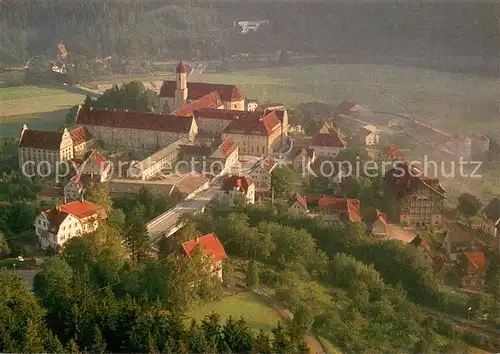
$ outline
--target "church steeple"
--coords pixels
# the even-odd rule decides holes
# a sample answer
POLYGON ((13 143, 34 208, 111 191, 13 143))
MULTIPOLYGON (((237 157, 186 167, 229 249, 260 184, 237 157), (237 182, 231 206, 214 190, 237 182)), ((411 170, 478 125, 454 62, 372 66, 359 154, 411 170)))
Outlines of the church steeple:
POLYGON ((186 73, 186 68, 181 59, 179 63, 180 64, 178 64, 176 69, 176 73, 186 73))
POLYGON ((176 73, 177 81, 176 79, 175 101, 175 105, 174 109, 178 109, 187 103, 188 91, 187 85, 187 81, 186 68, 181 59, 176 68, 176 73))

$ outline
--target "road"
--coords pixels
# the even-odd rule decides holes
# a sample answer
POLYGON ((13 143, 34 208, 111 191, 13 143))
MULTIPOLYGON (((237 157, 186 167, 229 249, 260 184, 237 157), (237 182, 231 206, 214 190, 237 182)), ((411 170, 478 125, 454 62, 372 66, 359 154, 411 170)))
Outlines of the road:
POLYGON ((475 321, 460 318, 452 316, 442 312, 419 306, 420 309, 431 317, 437 318, 441 318, 445 317, 451 320, 458 329, 466 330, 484 336, 488 337, 495 346, 497 350, 500 350, 500 330, 493 328, 490 326, 479 323, 475 321))
POLYGON ((220 189, 220 185, 213 185, 192 199, 180 203, 173 208, 148 223, 147 227, 151 242, 154 243, 163 236, 166 231, 175 229, 180 216, 186 213, 196 213, 208 205, 213 198, 223 193, 220 189))

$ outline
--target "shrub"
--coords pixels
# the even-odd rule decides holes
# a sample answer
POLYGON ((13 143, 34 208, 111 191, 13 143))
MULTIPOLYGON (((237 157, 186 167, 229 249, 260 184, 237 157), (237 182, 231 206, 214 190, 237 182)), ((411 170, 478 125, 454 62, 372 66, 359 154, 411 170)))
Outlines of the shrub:
POLYGON ((280 276, 278 272, 275 270, 271 268, 264 268, 260 273, 260 281, 265 285, 272 287, 276 286, 278 284, 280 276))

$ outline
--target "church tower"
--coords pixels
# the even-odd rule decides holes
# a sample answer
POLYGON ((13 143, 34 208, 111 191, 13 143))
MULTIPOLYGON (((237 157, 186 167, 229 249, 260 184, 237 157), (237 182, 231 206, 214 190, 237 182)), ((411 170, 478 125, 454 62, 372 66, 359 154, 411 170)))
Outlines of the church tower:
POLYGON ((176 69, 176 75, 177 79, 176 79, 175 102, 175 108, 176 110, 183 106, 183 105, 187 103, 188 92, 187 83, 187 79, 186 68, 181 59, 176 69))

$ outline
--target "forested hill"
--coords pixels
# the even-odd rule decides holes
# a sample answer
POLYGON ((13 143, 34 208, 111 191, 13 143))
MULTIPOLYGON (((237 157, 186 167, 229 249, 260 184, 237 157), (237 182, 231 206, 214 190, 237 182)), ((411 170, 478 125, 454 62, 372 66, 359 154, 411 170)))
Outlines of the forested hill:
POLYGON ((20 64, 34 55, 53 53, 56 44, 62 39, 70 52, 96 57, 114 55, 128 57, 158 58, 175 57, 186 54, 214 58, 238 52, 273 52, 284 48, 301 53, 370 55, 377 54, 435 59, 457 57, 496 58, 500 49, 498 18, 500 14, 500 4, 493 2, 377 2, 322 1, 310 3, 306 2, 217 0, 168 1, 150 0, 56 0, 16 1, 2 0, 0 4, 0 62, 20 64), (270 27, 264 31, 244 36, 235 34, 232 22, 237 19, 242 20, 266 19, 270 21, 270 27))

